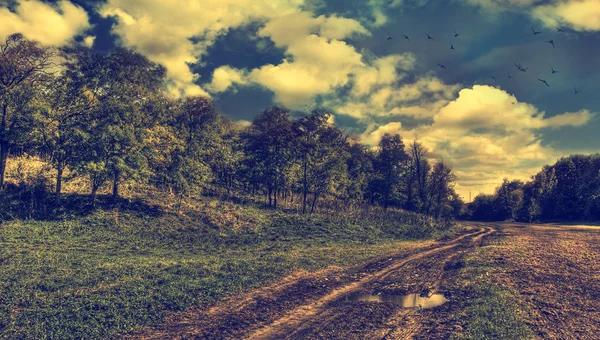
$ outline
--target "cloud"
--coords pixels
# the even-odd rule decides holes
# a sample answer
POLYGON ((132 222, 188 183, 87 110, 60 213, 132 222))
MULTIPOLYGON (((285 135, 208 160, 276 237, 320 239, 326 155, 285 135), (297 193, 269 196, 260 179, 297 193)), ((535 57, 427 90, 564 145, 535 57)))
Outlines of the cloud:
POLYGON ((187 95, 201 94, 209 95, 195 83, 197 76, 190 71, 188 64, 197 62, 218 37, 226 33, 229 29, 238 27, 252 21, 263 21, 299 11, 304 0, 211 0, 207 1, 149 0, 141 2, 137 0, 108 0, 98 11, 105 17, 115 17, 118 21, 113 27, 114 33, 118 35, 124 45, 136 48, 152 60, 165 66, 173 83, 172 92, 187 95))
POLYGON ((91 48, 93 45, 96 38, 96 36, 86 36, 83 40, 83 44, 88 47, 91 48))
POLYGON ((471 88, 464 88, 458 92, 458 96, 433 113, 431 124, 420 125, 412 129, 406 129, 398 122, 391 122, 382 126, 368 128, 362 136, 364 143, 376 144, 384 133, 398 133, 406 140, 417 139, 429 149, 431 158, 441 158, 451 163, 458 175, 457 191, 464 196, 470 191, 491 193, 504 177, 524 179, 538 171, 541 166, 552 162, 565 153, 543 144, 542 129, 585 125, 593 118, 593 114, 587 110, 565 113, 546 118, 544 113, 531 104, 519 102, 514 96, 498 88, 484 85, 476 85, 471 88), (479 176, 482 172, 487 176, 479 176))
POLYGON ((211 92, 217 93, 226 91, 235 84, 243 85, 247 83, 247 76, 245 70, 238 70, 233 68, 229 66, 222 66, 214 70, 212 79, 211 83, 205 87, 211 92))
POLYGON ((583 31, 600 31, 600 1, 596 0, 579 0, 575 1, 560 2, 548 5, 538 6, 532 10, 533 16, 543 21, 548 26, 552 27, 562 25, 569 26, 576 30, 583 31))
POLYGON ((515 11, 526 12, 534 18, 543 22, 547 27, 568 26, 575 30, 582 31, 596 31, 600 30, 600 1, 596 0, 491 0, 464 0, 466 3, 477 6, 490 12, 515 11))
POLYGON ((385 13, 390 10, 399 8, 403 9, 406 8, 410 8, 421 7, 427 4, 430 0, 368 0, 367 4, 370 9, 370 17, 368 21, 369 25, 373 27, 380 27, 386 25, 389 21, 389 16, 385 13))
POLYGON ((43 2, 35 0, 26 1, 20 0, 16 0, 13 13, 7 8, 0 8, 0 39, 3 41, 8 36, 15 33, 21 33, 29 39, 38 41, 43 44, 59 46, 64 45, 70 42, 72 38, 84 32, 90 28, 89 20, 87 12, 80 7, 75 5, 68 1, 60 1, 53 5, 43 2))
POLYGON ((356 34, 370 34, 358 21, 332 16, 328 17, 322 16, 314 17, 309 13, 304 12, 291 14, 270 20, 258 33, 261 37, 269 37, 278 47, 286 49, 286 58, 278 65, 269 64, 252 70, 248 76, 249 80, 265 87, 274 92, 276 101, 290 108, 299 108, 311 102, 315 96, 331 93, 338 87, 346 85, 350 79, 350 74, 364 66, 363 57, 355 48, 344 41, 340 40, 356 34))
POLYGON ((587 110, 584 109, 577 112, 570 112, 555 116, 544 120, 546 127, 558 128, 564 126, 582 126, 586 124, 593 118, 594 114, 587 110))
POLYGON ((383 135, 387 133, 391 134, 395 134, 402 130, 402 126, 401 122, 392 122, 385 125, 380 126, 372 125, 368 127, 366 132, 363 135, 362 141, 367 144, 372 146, 377 145, 383 136, 383 135))
POLYGON ((413 68, 416 61, 414 55, 407 53, 408 54, 396 55, 391 55, 376 59, 372 63, 371 67, 361 68, 354 72, 354 85, 351 94, 353 96, 363 96, 371 93, 372 89, 380 85, 390 85, 400 80, 404 77, 396 71, 398 69, 409 70, 413 68))
MULTIPOLYGON (((348 97, 338 97, 332 96, 325 101, 325 105, 332 108, 337 112, 367 122, 378 117, 405 116, 420 120, 429 120, 444 106, 455 97, 456 92, 460 89, 460 84, 448 85, 436 77, 425 75, 412 80, 412 82, 406 82, 406 75, 401 69, 387 70, 386 76, 375 81, 369 81, 369 78, 363 79, 356 77, 348 97)), ((362 74, 372 74, 381 69, 372 66, 362 71, 362 74)), ((414 62, 414 56, 405 54, 402 59, 414 62)))

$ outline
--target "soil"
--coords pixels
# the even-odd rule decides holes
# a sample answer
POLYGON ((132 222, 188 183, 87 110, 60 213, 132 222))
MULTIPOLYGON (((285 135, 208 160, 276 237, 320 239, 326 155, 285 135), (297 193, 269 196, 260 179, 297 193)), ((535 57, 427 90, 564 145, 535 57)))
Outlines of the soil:
POLYGON ((124 338, 131 339, 410 339, 448 339, 450 335, 464 333, 469 296, 457 279, 459 270, 465 266, 464 257, 479 247, 489 247, 485 260, 496 268, 489 279, 491 283, 510 289, 516 293, 523 308, 525 321, 535 337, 546 339, 600 339, 600 227, 580 227, 503 224, 475 224, 469 232, 454 239, 439 241, 425 248, 391 255, 361 266, 346 268, 332 268, 314 273, 300 272, 288 277, 276 284, 241 295, 228 298, 207 309, 193 309, 170 316, 158 327, 142 329, 124 338), (347 299, 352 294, 371 294, 404 295, 414 293, 427 297, 440 292, 449 300, 443 305, 431 309, 405 308, 395 303, 353 302, 347 299))

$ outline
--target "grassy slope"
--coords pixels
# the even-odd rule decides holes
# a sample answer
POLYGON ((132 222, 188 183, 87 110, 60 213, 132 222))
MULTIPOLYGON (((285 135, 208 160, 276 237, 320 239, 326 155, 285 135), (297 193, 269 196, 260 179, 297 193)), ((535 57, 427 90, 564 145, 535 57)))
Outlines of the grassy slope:
POLYGON ((350 265, 400 249, 421 246, 426 241, 405 241, 430 238, 436 231, 430 227, 415 227, 399 224, 399 215, 342 218, 318 215, 309 217, 261 209, 251 205, 242 206, 206 199, 193 213, 183 217, 165 213, 153 216, 138 212, 96 211, 86 216, 76 216, 54 221, 16 220, 0 224, 0 338, 88 338, 113 337, 143 325, 155 324, 168 312, 179 311, 191 306, 206 305, 224 296, 263 285, 299 269, 313 270, 332 265, 350 265))

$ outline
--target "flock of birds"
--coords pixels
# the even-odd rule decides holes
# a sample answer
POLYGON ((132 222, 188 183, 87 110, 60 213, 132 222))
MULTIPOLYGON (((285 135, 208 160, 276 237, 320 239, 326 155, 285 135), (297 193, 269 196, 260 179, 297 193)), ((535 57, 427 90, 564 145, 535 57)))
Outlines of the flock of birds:
MULTIPOLYGON (((514 64, 518 71, 523 72, 527 72, 528 67, 524 67, 519 63, 515 62, 514 64)), ((549 83, 545 79, 537 78, 538 81, 544 84, 548 87, 550 87, 549 83)), ((530 26, 532 33, 534 36, 538 35, 542 33, 541 31, 537 31, 531 26, 530 26)), ((544 41, 549 44, 554 48, 556 47, 553 39, 544 41)), ((556 70, 552 65, 550 68, 552 76, 560 71, 556 70)), ((574 86, 573 85, 574 93, 577 94, 582 91, 574 86)), ((462 33, 458 33, 454 28, 454 36, 455 38, 459 37, 462 33)), ((559 27, 556 28, 557 33, 564 33, 566 32, 559 27)), ((435 40, 432 36, 427 33, 426 32, 427 40, 435 40)), ((437 64, 439 68, 447 70, 448 68, 442 64, 437 64)), ((409 36, 405 35, 401 35, 406 41, 410 41, 409 36)), ((450 50, 456 50, 452 42, 450 45, 450 50)), ((387 39, 388 41, 394 39, 389 33, 387 39)), ((507 73, 508 79, 514 79, 508 71, 507 73)), ((495 81, 497 81, 496 76, 491 76, 489 77, 495 81)))

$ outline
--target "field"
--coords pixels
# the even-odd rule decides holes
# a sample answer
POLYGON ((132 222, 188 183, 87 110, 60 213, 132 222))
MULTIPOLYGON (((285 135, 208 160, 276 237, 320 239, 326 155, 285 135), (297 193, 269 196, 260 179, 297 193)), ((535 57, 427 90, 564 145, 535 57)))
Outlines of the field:
POLYGON ((172 315, 160 326, 140 330, 126 337, 133 339, 190 338, 222 339, 524 339, 596 339, 600 331, 600 283, 599 252, 600 228, 539 225, 489 224, 473 224, 459 237, 449 237, 411 249, 402 249, 370 263, 290 276, 276 284, 223 300, 210 308, 195 308, 172 315), (361 293, 376 296, 400 296, 411 293, 426 297, 436 293, 443 293, 449 302, 433 309, 405 308, 391 302, 353 301, 351 297, 361 293))
MULTIPOLYGON (((205 197, 180 215, 142 204, 123 204, 114 209, 98 209, 72 216, 64 210, 61 217, 47 220, 21 219, 4 220, 0 225, 0 338, 53 339, 86 338, 114 338, 146 326, 160 324, 165 316, 191 308, 204 308, 227 296, 235 296, 274 282, 288 275, 354 265, 391 253, 410 250, 430 245, 432 237, 449 234, 436 230, 436 225, 423 224, 419 227, 399 222, 408 215, 399 211, 383 214, 379 211, 359 216, 335 217, 324 215, 303 216, 296 213, 270 210, 256 204, 240 205, 205 197)), ((75 198, 66 198, 65 205, 74 204, 75 198)))
MULTIPOLYGON (((207 197, 187 201, 183 215, 149 201, 127 200, 113 206, 102 204, 96 210, 55 211, 51 219, 6 218, 0 225, 0 338, 27 339, 126 338, 135 339, 192 338, 239 339, 485 339, 593 339, 600 331, 600 228, 587 226, 521 225, 506 223, 460 223, 450 228, 402 211, 374 209, 345 215, 327 214, 302 215, 291 211, 269 209, 256 202, 234 203, 207 197), (353 301, 354 296, 395 297, 410 294, 425 297, 442 293, 448 302, 434 308, 405 308, 393 302, 353 301)), ((77 206, 78 196, 67 196, 64 205, 70 207, 77 206)))

